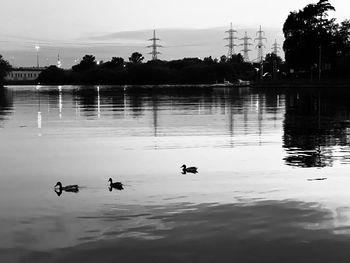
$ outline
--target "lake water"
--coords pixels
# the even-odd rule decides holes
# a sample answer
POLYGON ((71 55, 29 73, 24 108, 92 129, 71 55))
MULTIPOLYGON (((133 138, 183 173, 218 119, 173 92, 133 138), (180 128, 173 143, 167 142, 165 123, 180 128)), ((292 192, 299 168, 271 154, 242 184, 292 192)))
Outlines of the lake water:
POLYGON ((350 262, 350 177, 348 173, 350 165, 350 90, 338 89, 253 89, 141 87, 11 86, 0 91, 0 262, 280 262, 350 262), (81 190, 77 193, 64 192, 59 197, 53 189, 58 180, 64 185, 79 184, 81 190), (124 191, 109 190, 107 181, 110 177, 124 184, 124 191), (199 174, 181 174, 183 164, 199 167, 199 174))

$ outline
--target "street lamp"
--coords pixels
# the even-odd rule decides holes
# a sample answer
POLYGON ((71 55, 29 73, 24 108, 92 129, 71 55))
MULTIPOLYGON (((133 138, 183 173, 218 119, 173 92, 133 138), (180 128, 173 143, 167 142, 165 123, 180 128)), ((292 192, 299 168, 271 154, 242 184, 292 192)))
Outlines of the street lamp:
POLYGON ((39 51, 40 47, 37 45, 35 46, 37 58, 37 68, 39 68, 39 51))

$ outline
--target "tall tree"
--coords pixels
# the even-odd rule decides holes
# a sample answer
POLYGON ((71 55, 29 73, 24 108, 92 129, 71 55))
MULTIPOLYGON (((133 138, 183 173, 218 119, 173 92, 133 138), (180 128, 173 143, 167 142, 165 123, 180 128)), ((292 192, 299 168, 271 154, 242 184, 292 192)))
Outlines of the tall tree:
POLYGON ((321 46, 324 61, 330 60, 336 53, 336 49, 334 41, 334 36, 336 35, 337 27, 334 19, 328 19, 328 12, 336 10, 327 0, 321 0, 316 4, 310 4, 303 8, 302 10, 291 12, 285 22, 283 28, 285 39, 283 47, 287 64, 293 68, 298 69, 308 70, 316 64, 318 64, 319 53, 321 46))

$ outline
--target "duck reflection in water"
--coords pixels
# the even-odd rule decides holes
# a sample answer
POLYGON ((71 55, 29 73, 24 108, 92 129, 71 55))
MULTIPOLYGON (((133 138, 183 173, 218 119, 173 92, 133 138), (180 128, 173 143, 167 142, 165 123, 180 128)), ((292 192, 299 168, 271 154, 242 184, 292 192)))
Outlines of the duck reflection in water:
POLYGON ((110 192, 114 189, 122 191, 120 190, 124 190, 123 184, 120 182, 114 182, 114 184, 112 178, 109 178, 108 182, 110 183, 109 187, 108 188, 110 192))
POLYGON ((57 182, 54 188, 54 190, 58 196, 62 196, 61 195, 63 191, 67 192, 78 193, 79 191, 79 187, 78 185, 74 185, 62 186, 62 183, 61 182, 57 182))
POLYGON ((185 165, 184 165, 180 168, 182 168, 182 174, 192 173, 193 174, 197 174, 198 172, 198 168, 196 167, 188 167, 185 165))

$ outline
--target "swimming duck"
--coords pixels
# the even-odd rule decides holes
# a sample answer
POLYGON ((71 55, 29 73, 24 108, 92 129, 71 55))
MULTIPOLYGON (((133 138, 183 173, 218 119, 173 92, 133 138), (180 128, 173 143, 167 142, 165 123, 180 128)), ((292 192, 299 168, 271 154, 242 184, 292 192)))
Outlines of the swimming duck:
POLYGON ((57 196, 61 196, 63 192, 62 190, 56 189, 54 190, 57 195, 57 196))
POLYGON ((306 179, 309 181, 323 181, 328 179, 326 178, 317 178, 313 179, 306 179))
POLYGON ((113 188, 117 189, 118 190, 123 190, 124 188, 123 189, 123 184, 120 182, 114 182, 114 184, 112 178, 109 178, 108 182, 110 183, 110 189, 113 188))
POLYGON ((75 193, 79 191, 79 186, 77 185, 71 185, 65 186, 63 187, 61 182, 57 182, 56 186, 55 184, 55 189, 57 189, 57 187, 60 192, 64 191, 69 192, 75 192, 75 193))
POLYGON ((182 168, 182 172, 185 174, 186 172, 190 173, 194 173, 195 174, 199 172, 197 170, 199 169, 196 167, 188 167, 185 165, 184 165, 180 168, 182 168))

